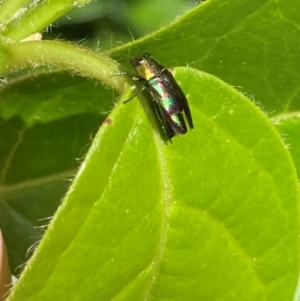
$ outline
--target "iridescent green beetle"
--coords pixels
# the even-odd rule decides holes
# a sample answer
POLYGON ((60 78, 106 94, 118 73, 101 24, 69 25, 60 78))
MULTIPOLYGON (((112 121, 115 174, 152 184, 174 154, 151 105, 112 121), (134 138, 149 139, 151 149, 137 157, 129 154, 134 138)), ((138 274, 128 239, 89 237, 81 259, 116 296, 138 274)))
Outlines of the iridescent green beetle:
POLYGON ((187 132, 187 128, 183 113, 184 113, 189 125, 190 129, 194 128, 193 122, 189 106, 185 95, 169 70, 156 61, 149 53, 143 53, 130 61, 131 65, 137 70, 139 76, 132 78, 142 83, 149 91, 155 103, 158 117, 167 136, 170 139, 178 134, 184 134, 187 132))

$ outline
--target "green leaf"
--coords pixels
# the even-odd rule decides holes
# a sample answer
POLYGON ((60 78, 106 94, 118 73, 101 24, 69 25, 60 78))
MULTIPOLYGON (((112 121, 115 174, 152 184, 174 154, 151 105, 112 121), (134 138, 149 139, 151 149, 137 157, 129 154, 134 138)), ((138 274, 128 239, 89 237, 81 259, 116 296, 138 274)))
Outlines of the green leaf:
POLYGON ((299 33, 300 19, 297 12, 300 11, 300 2, 296 0, 285 1, 281 0, 233 0, 229 1, 205 1, 171 24, 154 33, 112 50, 113 56, 125 62, 129 52, 131 56, 136 56, 142 50, 151 54, 168 67, 192 64, 193 67, 214 75, 234 86, 241 87, 244 92, 253 96, 257 102, 262 103, 266 110, 277 114, 286 109, 289 112, 300 109, 300 97, 298 92, 300 61, 298 57, 298 50, 300 46, 300 37, 299 33))
POLYGON ((298 238, 299 220, 299 197, 296 173, 288 152, 276 130, 259 109, 248 99, 229 86, 214 77, 190 68, 177 68, 176 77, 188 97, 196 128, 185 135, 173 138, 173 143, 165 144, 149 120, 148 116, 136 100, 125 105, 120 102, 100 129, 63 203, 50 226, 38 249, 9 300, 187 300, 281 300, 292 300, 296 285, 299 268, 299 242, 298 238))
MULTIPOLYGON (((17 118, 13 118, 8 121, 0 123, 0 180, 1 184, 0 193, 1 197, 0 208, 0 223, 6 241, 12 271, 18 272, 28 258, 27 250, 42 237, 45 227, 56 210, 69 187, 71 180, 76 173, 79 164, 78 160, 82 161, 91 143, 91 139, 95 134, 104 118, 103 114, 92 114, 77 115, 60 120, 53 120, 47 123, 31 126, 21 121, 17 118)), ((47 101, 42 110, 34 115, 45 114, 47 110, 47 101)), ((33 84, 27 88, 33 88, 33 84)))
POLYGON ((276 126, 289 150, 294 161, 295 166, 297 170, 298 177, 299 179, 300 173, 300 143, 299 139, 300 127, 300 117, 298 112, 295 113, 297 114, 283 114, 275 117, 271 120, 275 122, 276 126))
POLYGON ((37 77, 33 80, 29 80, 32 76, 32 72, 28 72, 23 76, 9 81, 9 84, 5 85, 1 91, 0 114, 3 120, 19 117, 27 126, 31 126, 37 123, 45 124, 57 120, 62 120, 71 116, 82 114, 93 114, 104 117, 111 109, 113 101, 115 97, 112 90, 107 91, 107 98, 100 97, 103 86, 95 81, 83 79, 82 77, 76 76, 71 77, 70 74, 61 72, 52 76, 43 72, 34 73, 37 77))

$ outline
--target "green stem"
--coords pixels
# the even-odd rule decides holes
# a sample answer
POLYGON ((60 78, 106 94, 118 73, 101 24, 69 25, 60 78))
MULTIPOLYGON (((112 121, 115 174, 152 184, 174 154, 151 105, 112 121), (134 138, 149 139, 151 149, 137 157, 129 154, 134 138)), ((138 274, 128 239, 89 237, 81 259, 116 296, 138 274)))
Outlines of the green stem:
POLYGON ((15 13, 21 10, 19 9, 25 8, 28 6, 30 2, 33 2, 30 0, 3 0, 2 4, 1 2, 0 5, 0 24, 3 26, 8 23, 14 14, 17 14, 15 13))
POLYGON ((119 72, 123 72, 128 73, 128 71, 118 63, 110 58, 86 48, 64 42, 52 41, 32 41, 28 42, 5 44, 0 44, 0 75, 4 76, 9 73, 15 72, 25 68, 34 68, 40 66, 45 66, 56 67, 62 69, 66 69, 74 73, 78 73, 83 76, 95 78, 120 93, 123 93, 125 83, 128 82, 128 77, 124 76, 118 75, 119 72))
MULTIPOLYGON (((70 0, 43 0, 36 5, 26 11, 23 15, 9 23, 1 34, 6 37, 12 40, 20 40, 25 38, 44 29, 50 24, 66 13, 71 10, 75 7, 79 7, 87 4, 91 0, 80 0, 76 1, 70 0)), ((13 0, 5 0, 9 2, 13 0)))

